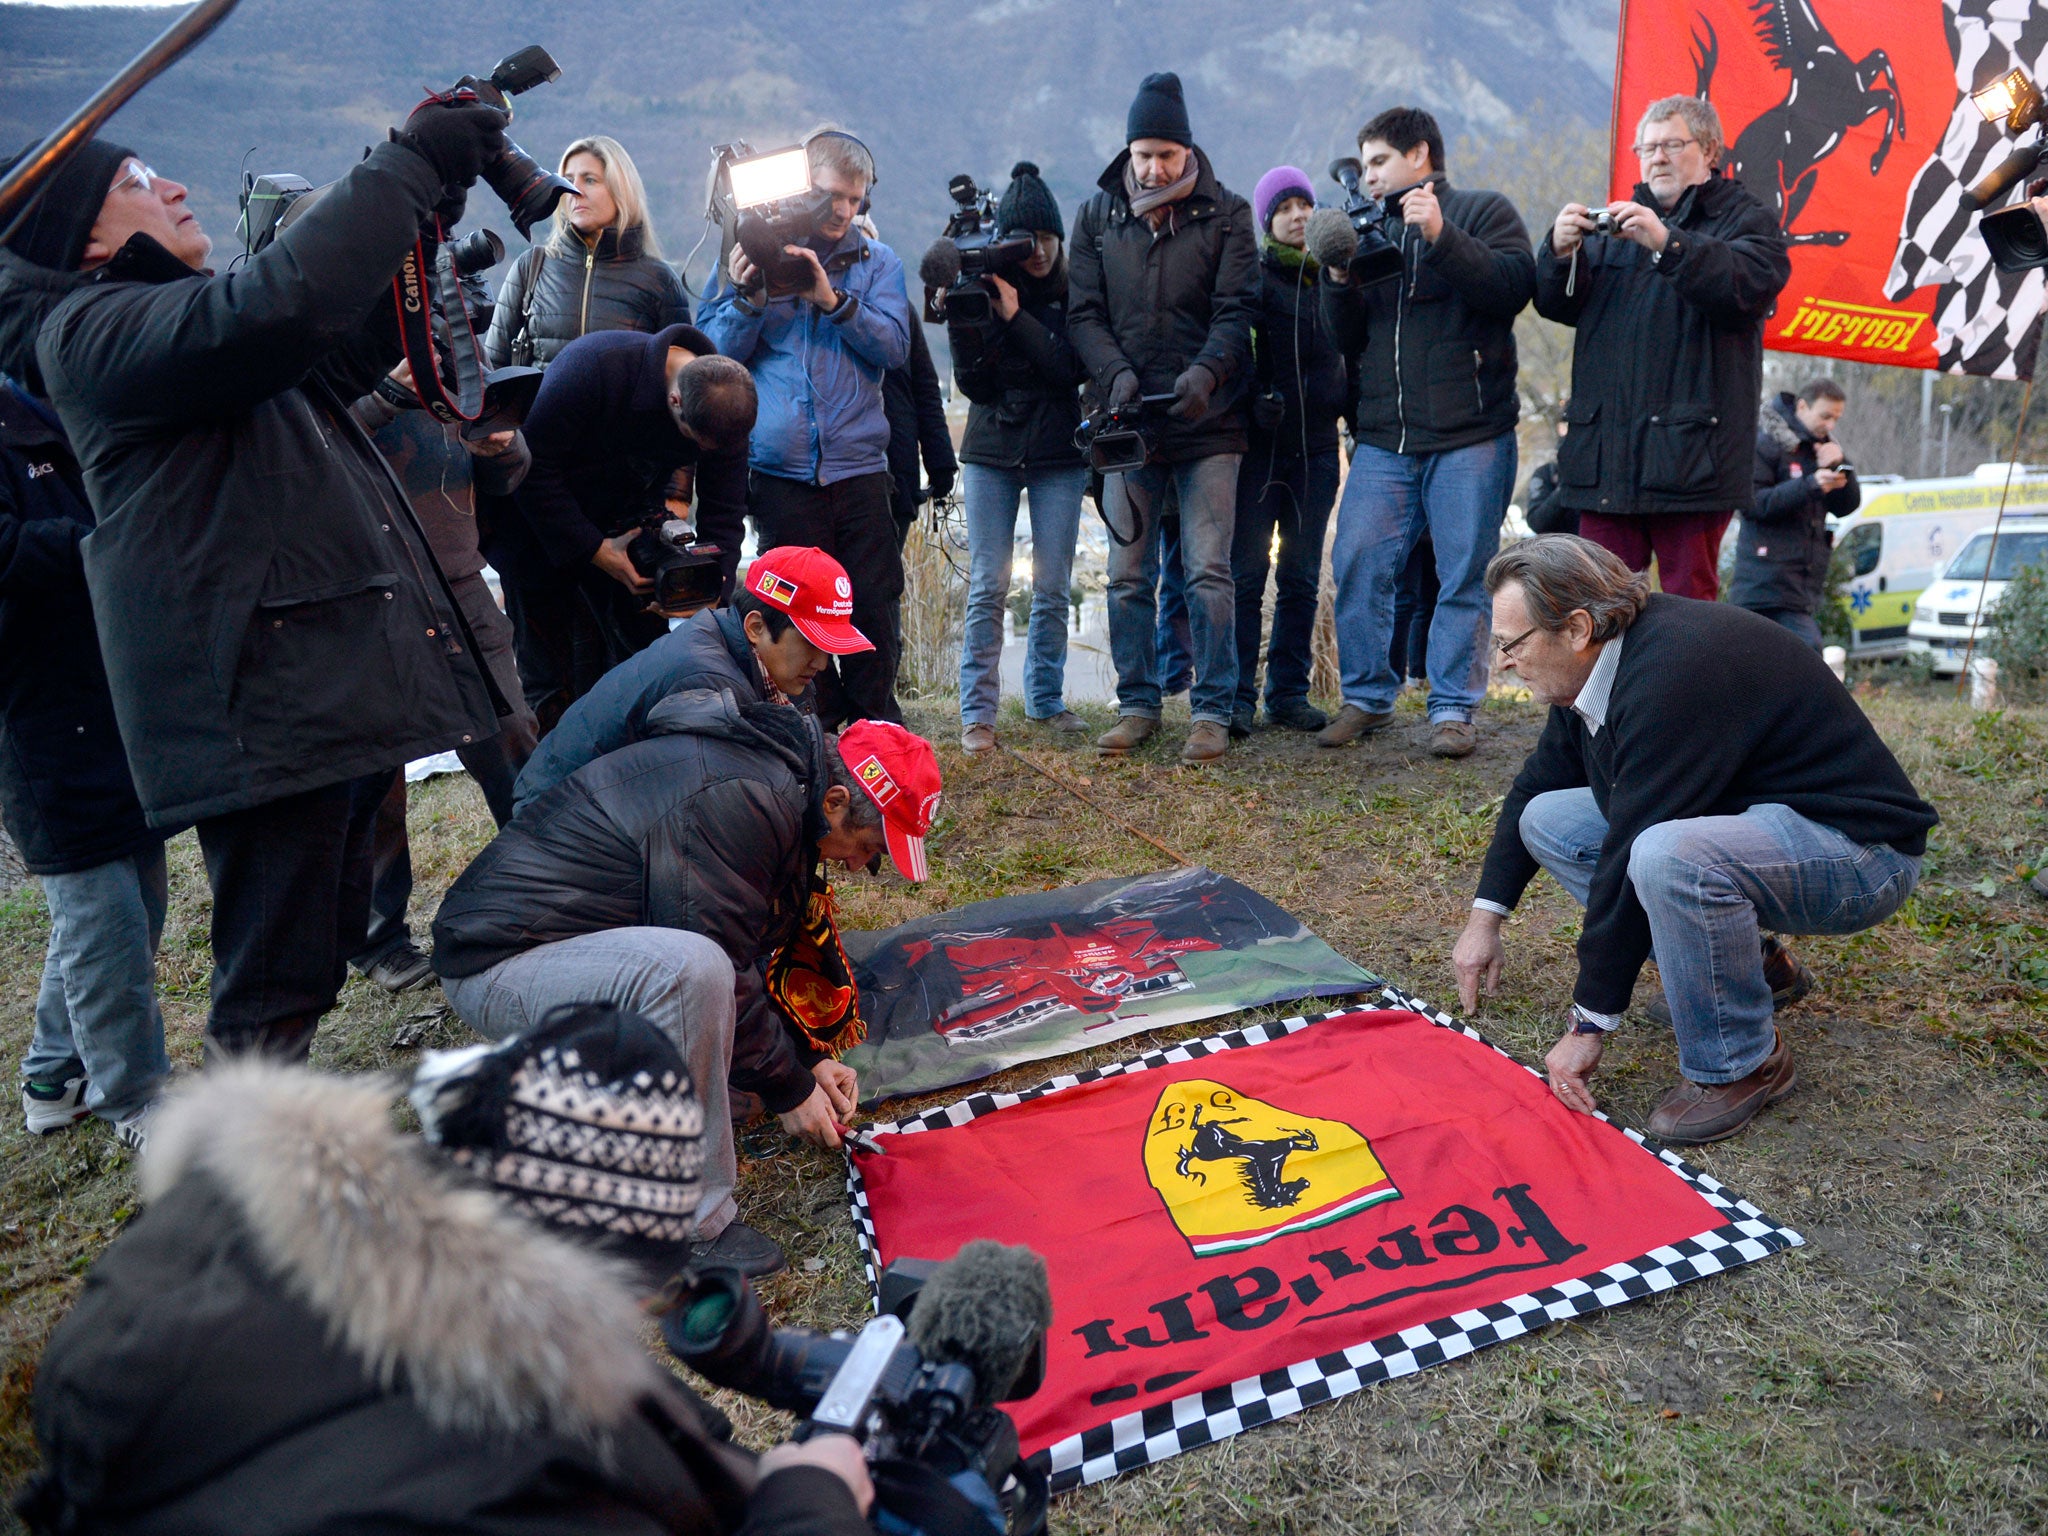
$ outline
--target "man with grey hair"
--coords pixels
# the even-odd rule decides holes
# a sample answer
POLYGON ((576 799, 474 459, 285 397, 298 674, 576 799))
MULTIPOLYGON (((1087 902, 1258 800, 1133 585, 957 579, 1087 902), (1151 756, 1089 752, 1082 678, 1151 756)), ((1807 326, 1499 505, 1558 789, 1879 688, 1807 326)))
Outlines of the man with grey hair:
POLYGON ((1772 1014, 1811 988, 1806 968, 1765 932, 1846 934, 1872 927, 1896 911, 1916 885, 1928 830, 1937 820, 1852 698, 1797 635, 1733 605, 1656 595, 1611 552, 1577 535, 1546 535, 1512 545, 1488 566, 1496 656, 1551 711, 1544 732, 1506 795, 1468 923, 1452 954, 1464 1009, 1496 991, 1504 960, 1501 928, 1530 881, 1546 868, 1585 910, 1570 1028, 1545 1058, 1549 1081, 1561 1102, 1589 1114, 1597 1107, 1587 1084, 1627 1006, 1642 963, 1655 953, 1685 1081, 1664 1095, 1647 1124, 1653 1136, 1680 1145, 1731 1137, 1795 1085, 1795 1068, 1772 1014))
POLYGON ((733 246, 722 286, 706 300, 699 323, 724 355, 739 359, 755 374, 760 412, 751 439, 749 507, 761 549, 795 545, 823 548, 847 569, 854 625, 875 642, 873 650, 844 658, 818 678, 821 717, 832 727, 854 718, 901 721, 894 693, 900 650, 892 615, 904 585, 888 459, 890 432, 884 404, 884 376, 909 360, 913 324, 901 262, 892 250, 856 227, 875 179, 874 161, 862 141, 836 128, 821 127, 805 138, 812 184, 822 204, 810 237, 783 250, 806 276, 793 291, 778 291, 740 246, 733 246))
POLYGON ((1579 513, 1581 532, 1642 572, 1655 557, 1664 591, 1709 600, 1717 596, 1719 544, 1733 514, 1752 507, 1751 460, 1760 395, 1763 327, 1791 270, 1778 218, 1735 181, 1717 172, 1725 143, 1718 114, 1705 99, 1674 95, 1647 106, 1634 145, 1644 177, 1631 196, 1597 211, 1577 202, 1565 204, 1537 253, 1535 307, 1545 317, 1576 328, 1568 433, 1556 456, 1559 505, 1579 513))

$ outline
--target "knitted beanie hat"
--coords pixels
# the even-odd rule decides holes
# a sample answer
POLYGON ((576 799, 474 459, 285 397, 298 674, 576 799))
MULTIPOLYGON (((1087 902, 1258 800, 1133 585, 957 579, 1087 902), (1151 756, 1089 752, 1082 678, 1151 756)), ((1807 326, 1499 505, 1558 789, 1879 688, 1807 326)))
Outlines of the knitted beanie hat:
POLYGON ((635 1264, 654 1287, 685 1264, 702 1190, 704 1114, 686 1066, 675 1045, 648 1019, 607 1002, 557 1006, 532 1031, 497 1043, 426 1054, 409 1092, 427 1138, 465 1169, 492 1184, 504 1201, 523 1214, 635 1264))
POLYGON ((1255 187, 1252 203, 1261 233, 1270 233, 1273 211, 1289 196, 1299 196, 1313 205, 1315 198, 1313 185, 1305 171, 1293 166, 1281 166, 1270 170, 1261 177, 1255 187))
MULTIPOLYGON (((135 153, 130 148, 94 138, 85 142, 44 184, 28 206, 27 214, 5 244, 14 254, 35 265, 63 272, 78 271, 90 236, 120 166, 135 153)), ((10 170, 34 150, 33 144, 1 165, 0 171, 10 170)))
POLYGON ((1194 143, 1180 79, 1174 72, 1149 74, 1142 82, 1127 114, 1126 144, 1148 138, 1162 139, 1190 147, 1194 143))
POLYGON ((1064 239, 1064 227, 1059 207, 1035 164, 1028 161, 1020 161, 1012 168, 1010 184, 998 202, 997 229, 999 233, 1017 230, 1054 233, 1064 239))

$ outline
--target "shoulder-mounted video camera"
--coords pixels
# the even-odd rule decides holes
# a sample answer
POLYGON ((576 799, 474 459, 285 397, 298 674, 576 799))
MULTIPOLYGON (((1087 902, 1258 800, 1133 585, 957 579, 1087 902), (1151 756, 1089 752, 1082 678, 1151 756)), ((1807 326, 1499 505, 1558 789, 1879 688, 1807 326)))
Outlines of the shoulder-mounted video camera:
POLYGON ((998 231, 996 195, 980 188, 965 173, 952 177, 947 189, 956 206, 937 242, 928 249, 919 267, 925 286, 924 318, 931 323, 987 321, 991 313, 991 293, 986 278, 1015 272, 1031 259, 1037 243, 1030 231, 998 231))
POLYGON ((770 298, 800 291, 810 286, 809 264, 787 254, 785 247, 810 239, 830 205, 830 195, 812 186, 808 149, 803 144, 757 154, 745 140, 716 146, 709 215, 722 231, 725 255, 736 243, 764 277, 770 298))
POLYGON ((1348 267, 1351 283, 1367 287, 1401 278, 1404 264, 1401 250, 1380 229, 1384 209, 1361 187, 1362 164, 1356 157, 1341 157, 1330 162, 1328 173, 1344 191, 1342 210, 1350 221, 1359 243, 1348 267))
POLYGON ((1075 431, 1074 443, 1096 473, 1104 476, 1134 472, 1146 466, 1155 450, 1159 414, 1176 399, 1173 393, 1141 395, 1136 403, 1117 411, 1104 408, 1085 417, 1075 431))

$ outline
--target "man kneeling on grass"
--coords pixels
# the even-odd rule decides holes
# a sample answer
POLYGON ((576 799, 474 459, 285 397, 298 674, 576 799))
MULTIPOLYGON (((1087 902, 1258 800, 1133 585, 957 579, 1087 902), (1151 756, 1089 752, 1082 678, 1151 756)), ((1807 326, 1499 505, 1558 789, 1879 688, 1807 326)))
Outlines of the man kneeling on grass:
POLYGON ((782 1268, 783 1254, 772 1240, 733 1219, 736 1166, 726 1084, 757 1095, 791 1133, 830 1149, 858 1099, 856 1075, 834 1057, 859 1039, 851 976, 833 929, 823 864, 869 867, 886 851, 910 880, 925 878, 924 841, 940 796, 940 775, 929 744, 895 724, 857 721, 833 739, 805 712, 720 689, 675 693, 648 713, 646 739, 591 761, 523 808, 450 888, 434 921, 434 964, 456 1013, 491 1039, 523 1032, 558 1004, 605 1001, 647 1016, 672 1038, 704 1094, 706 1164, 695 1229, 710 1251, 699 1258, 761 1275, 782 1268))
POLYGON ((1465 1010, 1496 989, 1503 961, 1501 925, 1540 866, 1586 908, 1570 1028, 1545 1058, 1550 1085, 1563 1103, 1590 1114, 1596 1107, 1589 1085, 1607 1035, 1619 1025, 1643 962, 1655 952, 1685 1081, 1662 1098, 1647 1128, 1666 1143, 1695 1144, 1731 1137, 1795 1086, 1794 1063, 1773 1022, 1773 1010, 1806 994, 1812 977, 1765 931, 1844 935, 1874 926, 1896 911, 1916 885, 1928 830, 1938 818, 1819 656, 1788 630, 1731 605, 1656 595, 1614 555, 1584 538, 1552 534, 1517 543, 1487 567, 1496 654, 1551 712, 1544 732, 1506 796, 1469 920, 1452 956, 1465 1010))

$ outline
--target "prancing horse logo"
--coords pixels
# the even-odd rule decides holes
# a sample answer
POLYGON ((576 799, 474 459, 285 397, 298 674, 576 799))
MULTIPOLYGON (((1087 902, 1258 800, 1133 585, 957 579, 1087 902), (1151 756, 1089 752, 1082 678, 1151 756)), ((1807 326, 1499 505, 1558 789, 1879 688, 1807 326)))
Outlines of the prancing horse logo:
POLYGON ((1254 1204, 1268 1209, 1295 1206, 1310 1183, 1305 1177, 1286 1181, 1282 1177, 1287 1158, 1295 1151, 1314 1152, 1320 1147, 1313 1130, 1293 1129, 1283 1137, 1249 1142, 1227 1128, 1249 1123, 1248 1117, 1204 1122, 1202 1104, 1193 1106, 1193 1139, 1180 1149, 1176 1172, 1199 1183, 1206 1183, 1206 1175, 1190 1167, 1191 1162, 1240 1162, 1239 1174, 1246 1192, 1254 1204))

